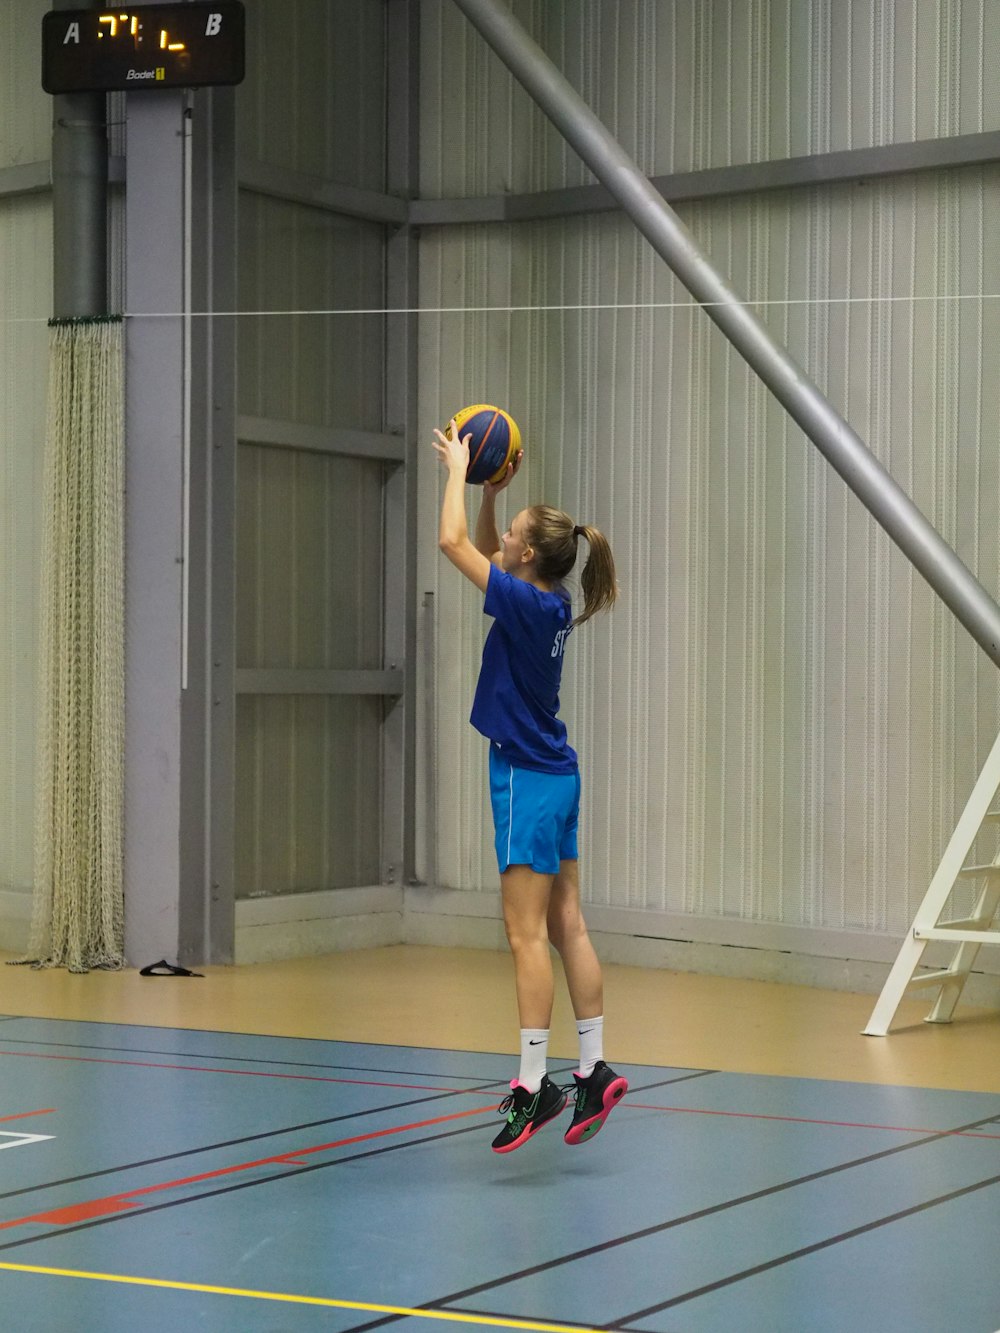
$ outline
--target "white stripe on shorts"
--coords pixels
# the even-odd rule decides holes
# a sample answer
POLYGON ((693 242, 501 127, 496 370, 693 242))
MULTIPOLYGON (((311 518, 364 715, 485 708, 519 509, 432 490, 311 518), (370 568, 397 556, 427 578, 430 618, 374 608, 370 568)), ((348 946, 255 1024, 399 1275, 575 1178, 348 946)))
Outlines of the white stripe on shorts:
POLYGON ((509 868, 510 862, 511 841, 513 822, 513 781, 514 771, 513 766, 509 766, 509 800, 508 823, 508 835, 506 860, 509 868))

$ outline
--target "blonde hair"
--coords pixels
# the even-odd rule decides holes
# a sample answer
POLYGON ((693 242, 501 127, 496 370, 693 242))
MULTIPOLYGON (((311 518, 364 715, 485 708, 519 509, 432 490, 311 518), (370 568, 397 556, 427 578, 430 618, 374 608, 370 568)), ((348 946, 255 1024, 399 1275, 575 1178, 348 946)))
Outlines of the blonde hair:
POLYGON ((572 571, 577 559, 579 537, 586 537, 589 553, 580 581, 584 597, 583 612, 573 619, 573 627, 580 625, 597 612, 609 609, 616 600, 618 591, 613 557, 609 543, 598 528, 588 525, 575 525, 571 517, 562 511, 546 505, 534 505, 526 510, 526 535, 535 555, 535 566, 540 576, 547 581, 560 582, 572 571))

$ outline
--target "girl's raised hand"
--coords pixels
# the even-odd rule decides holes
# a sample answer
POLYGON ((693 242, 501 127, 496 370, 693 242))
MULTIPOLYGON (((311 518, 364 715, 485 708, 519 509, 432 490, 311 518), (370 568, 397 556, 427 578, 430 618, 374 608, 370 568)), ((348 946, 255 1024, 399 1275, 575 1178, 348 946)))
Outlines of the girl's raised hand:
POLYGON ((450 422, 446 433, 435 427, 434 433, 437 439, 432 442, 442 461, 451 470, 460 470, 464 476, 469 466, 469 442, 472 434, 468 434, 463 438, 459 439, 454 417, 450 422))
POLYGON ((487 481, 482 484, 484 492, 494 496, 510 484, 517 472, 523 458, 523 450, 520 450, 508 465, 505 474, 496 482, 487 481))

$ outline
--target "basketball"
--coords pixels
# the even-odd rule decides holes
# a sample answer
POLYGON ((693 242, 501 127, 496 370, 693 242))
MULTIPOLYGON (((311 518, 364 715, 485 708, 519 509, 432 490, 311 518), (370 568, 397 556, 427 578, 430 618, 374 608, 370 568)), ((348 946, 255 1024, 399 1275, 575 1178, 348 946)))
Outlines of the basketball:
POLYGON ((501 480, 510 464, 521 449, 521 438, 518 426, 507 412, 493 405, 477 404, 463 409, 454 416, 459 439, 470 434, 469 449, 470 460, 466 476, 467 483, 478 485, 501 480))

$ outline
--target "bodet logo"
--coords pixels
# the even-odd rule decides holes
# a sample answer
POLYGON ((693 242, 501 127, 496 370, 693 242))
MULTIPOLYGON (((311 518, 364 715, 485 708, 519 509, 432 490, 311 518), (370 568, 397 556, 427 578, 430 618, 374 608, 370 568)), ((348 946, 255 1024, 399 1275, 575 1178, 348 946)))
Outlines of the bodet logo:
POLYGON ((130 81, 137 80, 163 80, 165 75, 164 67, 159 67, 154 70, 141 70, 130 69, 127 74, 126 78, 130 81))

